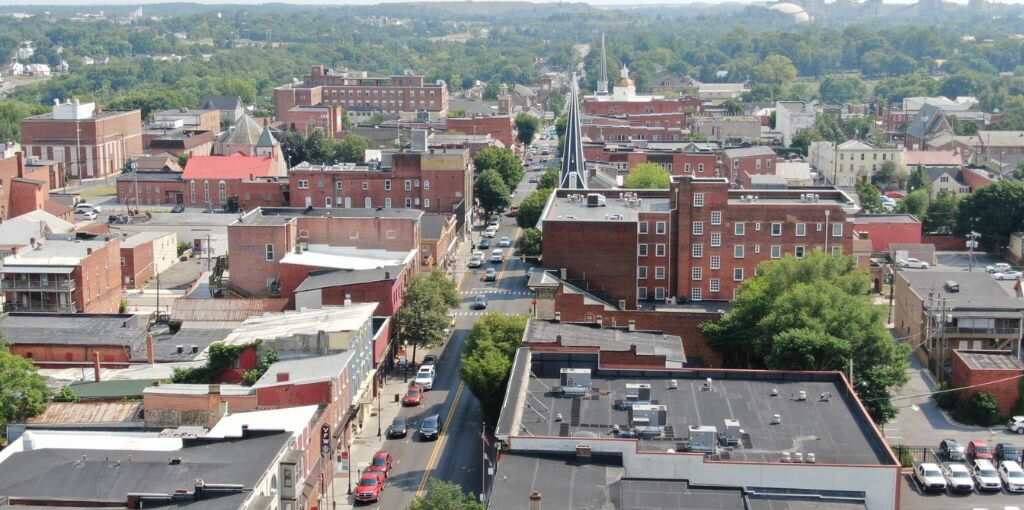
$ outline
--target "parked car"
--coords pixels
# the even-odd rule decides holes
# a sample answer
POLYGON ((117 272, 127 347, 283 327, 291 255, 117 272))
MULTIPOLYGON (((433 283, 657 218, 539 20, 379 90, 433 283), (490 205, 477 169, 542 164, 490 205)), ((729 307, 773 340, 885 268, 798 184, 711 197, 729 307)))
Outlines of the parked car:
POLYGON ((517 215, 519 208, 518 206, 510 206, 508 211, 505 215, 509 217, 514 217, 517 215))
POLYGON ((948 488, 953 492, 966 493, 974 492, 974 481, 968 468, 965 464, 957 462, 945 464, 945 475, 947 479, 948 488))
POLYGON ((1012 461, 1019 462, 1020 460, 1022 451, 1020 447, 1009 443, 998 443, 995 448, 995 460, 1000 461, 1012 461))
POLYGON ((1002 482, 996 469, 990 460, 986 459, 976 459, 973 463, 973 467, 975 483, 978 490, 999 491, 1002 487, 1002 482))
POLYGON ((945 439, 940 442, 939 449, 939 454, 941 458, 950 461, 962 461, 966 459, 965 454, 965 447, 960 444, 956 439, 945 439))
POLYGON ((438 414, 434 414, 423 419, 419 427, 419 436, 425 440, 436 440, 439 434, 441 426, 438 414))
POLYGON ((470 268, 480 268, 483 264, 483 260, 482 256, 477 256, 479 255, 474 254, 471 258, 467 265, 470 268))
POLYGON ((392 467, 393 459, 390 453, 385 450, 379 450, 374 455, 372 459, 371 464, 368 469, 368 471, 372 472, 382 473, 385 479, 389 477, 392 467))
POLYGON ((1008 271, 998 272, 992 275, 995 280, 1016 280, 1020 279, 1024 276, 1024 272, 1015 270, 1006 270, 1008 271))
POLYGON ((500 226, 500 220, 498 216, 495 216, 490 219, 488 223, 487 228, 494 228, 496 231, 500 226))
POLYGON ((1007 491, 1012 492, 1024 492, 1024 470, 1017 461, 1009 460, 1004 460, 999 463, 999 476, 1007 491))
POLYGON ((1012 269, 1011 265, 1007 263, 997 263, 995 264, 986 266, 986 271, 990 273, 996 273, 1008 271, 1012 269))
POLYGON ((493 227, 489 226, 485 230, 483 234, 483 237, 488 238, 493 238, 496 236, 498 229, 497 227, 493 227))
POLYGON ((101 212, 101 207, 95 205, 90 203, 85 202, 81 202, 75 205, 75 212, 78 213, 82 211, 91 211, 95 213, 101 212))
POLYGON ((435 371, 433 366, 421 366, 418 370, 414 379, 415 384, 419 385, 425 390, 431 390, 432 388, 435 376, 435 371))
POLYGON ((512 243, 511 238, 507 236, 503 236, 498 243, 498 246, 504 248, 511 247, 512 243))
POLYGON ((436 366, 437 362, 437 355, 429 354, 424 356, 419 366, 436 366))
POLYGON ((474 301, 471 308, 478 310, 487 309, 487 300, 485 295, 479 294, 474 297, 474 301))
POLYGON ((385 479, 381 473, 369 471, 364 471, 355 490, 355 500, 361 502, 374 502, 379 501, 384 485, 385 479))
POLYGON ((405 438, 408 432, 407 419, 401 416, 396 416, 388 427, 386 432, 388 438, 405 438))
POLYGON ((172 207, 171 212, 172 213, 182 213, 185 211, 185 207, 183 203, 177 203, 172 207))
POLYGON ((477 245, 477 248, 482 249, 490 249, 491 245, 491 240, 487 238, 483 238, 477 245))
POLYGON ((497 273, 495 269, 493 268, 487 268, 486 273, 485 271, 484 281, 491 282, 496 281, 496 277, 497 273))
POLYGON ((1007 427, 1011 431, 1018 434, 1024 434, 1024 416, 1013 416, 1010 420, 1007 427))
POLYGON ((980 459, 993 460, 994 456, 993 448, 984 440, 973 440, 969 442, 967 449, 967 457, 973 460, 980 459))
POLYGON ((85 209, 80 210, 76 210, 74 215, 84 218, 88 220, 95 220, 98 216, 96 212, 91 210, 85 209))
POLYGON ((539 178, 535 176, 530 176, 528 179, 528 183, 531 184, 535 184, 539 182, 539 178))
POLYGON ((491 251, 490 259, 489 259, 491 263, 500 263, 503 261, 504 253, 503 249, 498 248, 491 251))
POLYGON ((422 400, 422 388, 416 384, 412 384, 407 390, 406 395, 402 399, 402 406, 417 406, 421 404, 422 400))
POLYGON ((928 263, 915 258, 899 259, 897 263, 900 267, 907 268, 923 269, 927 269, 931 266, 928 263))
POLYGON ((921 463, 914 467, 914 478, 923 492, 932 491, 946 491, 946 480, 937 464, 933 463, 921 463))

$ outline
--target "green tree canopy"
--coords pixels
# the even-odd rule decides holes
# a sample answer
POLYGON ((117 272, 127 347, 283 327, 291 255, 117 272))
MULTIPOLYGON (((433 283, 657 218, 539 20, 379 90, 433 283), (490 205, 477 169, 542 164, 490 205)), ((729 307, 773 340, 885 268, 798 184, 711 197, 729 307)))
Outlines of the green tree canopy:
POLYGON ((396 316, 399 338, 412 344, 414 349, 412 362, 415 362, 416 348, 421 345, 427 346, 439 343, 444 339, 445 331, 449 324, 448 309, 458 305, 459 301, 457 289, 452 281, 440 271, 415 276, 406 291, 402 305, 396 316))
POLYGON ((10 140, 17 141, 21 139, 20 134, 20 122, 26 117, 43 113, 48 110, 42 105, 14 100, 0 100, 0 141, 10 140))
POLYGON ((362 163, 365 159, 365 153, 369 146, 369 140, 362 136, 354 134, 347 134, 342 140, 338 141, 332 140, 333 158, 337 161, 356 163, 362 163))
POLYGON ((497 170, 489 169, 483 172, 477 177, 474 187, 474 194, 480 205, 488 216, 494 212, 502 209, 506 207, 510 204, 510 192, 505 182, 497 170))
POLYGON ((915 215, 918 219, 923 219, 927 212, 930 201, 930 197, 927 189, 918 189, 911 192, 898 203, 897 211, 915 215))
POLYGON ((819 89, 820 94, 823 101, 830 104, 842 104, 854 101, 861 101, 866 94, 867 88, 865 84, 859 77, 853 76, 829 75, 824 78, 821 83, 819 89))
POLYGON ((508 190, 513 190, 520 182, 524 174, 522 163, 512 150, 506 148, 488 147, 479 151, 474 158, 474 164, 477 172, 483 173, 488 170, 494 170, 500 175, 508 190))
POLYGON ((963 236, 973 230, 981 234, 980 242, 987 247, 1000 249, 1008 245, 1010 234, 1021 230, 1024 225, 1024 181, 1003 179, 978 190, 959 201, 957 212, 956 233, 963 236))
POLYGON ((846 372, 852 360, 856 391, 873 418, 880 423, 892 418, 895 412, 889 400, 889 390, 905 382, 909 346, 895 342, 886 328, 886 311, 872 303, 869 294, 871 283, 867 272, 857 269, 855 259, 847 256, 835 257, 816 250, 806 257, 799 260, 791 256, 760 264, 755 276, 742 285, 729 311, 718 323, 706 323, 703 328, 712 347, 721 353, 728 367, 792 370, 833 370, 846 372))
POLYGON ((872 184, 882 189, 891 190, 903 188, 906 179, 906 175, 899 171, 898 167, 894 161, 884 161, 877 172, 871 178, 872 184))
POLYGON ((461 375, 467 386, 479 400, 484 417, 490 423, 496 423, 503 400, 508 377, 516 350, 520 346, 528 318, 524 315, 509 315, 493 312, 484 315, 473 327, 468 337, 462 360, 461 375))
POLYGON ((541 231, 535 228, 526 228, 521 235, 516 241, 516 249, 519 254, 532 257, 541 255, 542 249, 543 235, 541 231))
POLYGON ((632 168, 624 181, 624 187, 631 189, 669 189, 671 182, 671 177, 668 171, 658 164, 650 163, 642 163, 632 168))
POLYGON ((515 124, 517 131, 517 138, 519 142, 525 145, 530 145, 534 138, 539 125, 539 119, 535 116, 525 112, 521 112, 515 118, 515 124))
POLYGON ((783 55, 773 54, 766 57, 763 62, 755 67, 753 71, 754 77, 757 82, 778 85, 783 85, 795 79, 797 75, 797 70, 790 59, 783 55))
POLYGON ((410 504, 407 510, 486 510, 485 505, 476 500, 471 494, 463 492, 458 484, 435 479, 431 479, 425 494, 414 498, 410 504))
POLYGON ((855 188, 859 198, 861 207, 867 212, 872 213, 879 213, 885 211, 881 199, 881 194, 875 186, 866 182, 856 184, 855 188))
POLYGON ((557 165, 553 165, 547 167, 538 182, 538 189, 554 189, 558 187, 560 183, 559 181, 560 175, 560 169, 557 165))
POLYGON ((21 422, 30 417, 37 415, 43 411, 50 396, 50 392, 43 377, 39 375, 36 369, 31 362, 10 352, 0 338, 0 431, 4 431, 7 424, 13 422, 21 422))
POLYGON ((929 203, 924 219, 923 226, 925 232, 933 232, 952 233, 955 227, 957 217, 958 199, 955 195, 943 189, 934 200, 929 203))
POLYGON ((518 226, 525 229, 531 228, 536 226, 538 222, 552 190, 548 189, 537 189, 520 202, 518 211, 516 217, 516 221, 518 226))

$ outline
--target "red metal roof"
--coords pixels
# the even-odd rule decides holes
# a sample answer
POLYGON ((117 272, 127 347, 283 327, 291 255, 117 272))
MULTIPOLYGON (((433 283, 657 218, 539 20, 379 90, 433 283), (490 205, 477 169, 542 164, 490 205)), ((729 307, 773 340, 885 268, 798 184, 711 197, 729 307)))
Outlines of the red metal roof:
POLYGON ((272 162, 270 158, 248 156, 239 153, 228 156, 194 156, 189 158, 182 179, 247 179, 251 176, 256 177, 265 177, 271 175, 272 162))

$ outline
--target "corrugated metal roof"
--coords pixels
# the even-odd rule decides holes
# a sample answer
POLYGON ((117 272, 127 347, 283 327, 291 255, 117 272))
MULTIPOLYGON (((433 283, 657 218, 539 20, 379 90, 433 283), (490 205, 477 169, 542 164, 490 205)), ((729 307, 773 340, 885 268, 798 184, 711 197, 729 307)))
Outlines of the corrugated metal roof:
POLYGON ((287 298, 267 298, 263 299, 255 298, 223 299, 186 299, 174 300, 172 311, 172 319, 187 321, 236 322, 243 321, 252 316, 261 315, 267 312, 275 312, 283 310, 287 304, 287 298))
POLYGON ((29 419, 28 424, 78 424, 117 423, 129 421, 138 421, 142 406, 142 402, 93 402, 83 403, 51 402, 42 413, 29 419))

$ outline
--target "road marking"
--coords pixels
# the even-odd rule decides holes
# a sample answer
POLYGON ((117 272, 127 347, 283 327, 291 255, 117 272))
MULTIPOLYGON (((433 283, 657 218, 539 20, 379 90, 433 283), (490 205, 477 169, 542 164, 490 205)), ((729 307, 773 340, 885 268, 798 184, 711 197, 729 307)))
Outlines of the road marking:
POLYGON ((426 465, 422 477, 414 497, 421 497, 424 493, 431 473, 439 459, 447 440, 447 431, 454 417, 455 411, 464 389, 464 383, 460 380, 456 393, 452 401, 446 420, 444 424, 426 465))

